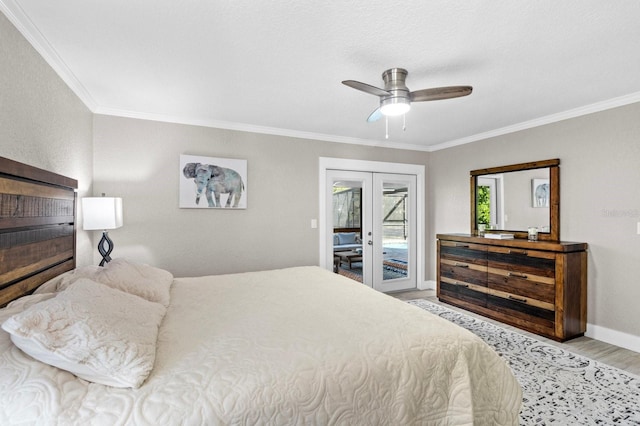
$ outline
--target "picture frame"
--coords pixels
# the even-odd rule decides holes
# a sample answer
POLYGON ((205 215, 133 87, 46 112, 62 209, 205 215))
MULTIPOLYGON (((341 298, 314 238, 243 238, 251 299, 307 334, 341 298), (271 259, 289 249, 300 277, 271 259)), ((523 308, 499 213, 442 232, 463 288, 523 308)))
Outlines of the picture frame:
POLYGON ((532 208, 546 208, 550 207, 550 190, 549 179, 531 179, 531 186, 532 208))
POLYGON ((179 169, 180 176, 179 183, 179 208, 230 209, 247 209, 247 160, 180 154, 179 169))

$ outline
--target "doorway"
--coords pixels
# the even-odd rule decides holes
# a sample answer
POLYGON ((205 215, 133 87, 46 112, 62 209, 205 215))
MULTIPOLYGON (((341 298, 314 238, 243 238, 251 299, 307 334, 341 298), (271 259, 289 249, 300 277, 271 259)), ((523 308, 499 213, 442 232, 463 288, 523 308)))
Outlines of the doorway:
POLYGON ((423 175, 404 173, 414 171, 423 172, 424 166, 334 159, 324 159, 326 164, 321 164, 321 210, 321 247, 321 266, 352 278, 379 291, 386 292, 422 288, 423 263, 421 259, 423 244, 421 221, 422 200, 418 188, 422 188, 423 175), (353 171, 354 168, 369 169, 366 171, 353 171), (359 241, 352 241, 355 233, 359 241), (333 168, 340 165, 344 168, 333 168))
POLYGON ((502 175, 486 175, 477 179, 476 197, 477 203, 477 216, 476 220, 478 225, 484 225, 485 229, 505 229, 502 196, 503 191, 502 180, 502 175))

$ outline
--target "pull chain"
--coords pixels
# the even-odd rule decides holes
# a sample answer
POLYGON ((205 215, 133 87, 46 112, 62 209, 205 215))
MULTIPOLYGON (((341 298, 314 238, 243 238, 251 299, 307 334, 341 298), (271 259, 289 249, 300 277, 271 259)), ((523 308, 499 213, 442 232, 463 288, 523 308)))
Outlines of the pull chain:
MULTIPOLYGON (((389 131, 388 120, 388 116, 385 116, 385 138, 388 139, 389 139, 389 131)), ((403 125, 402 130, 405 131, 406 131, 406 114, 403 114, 403 125)))

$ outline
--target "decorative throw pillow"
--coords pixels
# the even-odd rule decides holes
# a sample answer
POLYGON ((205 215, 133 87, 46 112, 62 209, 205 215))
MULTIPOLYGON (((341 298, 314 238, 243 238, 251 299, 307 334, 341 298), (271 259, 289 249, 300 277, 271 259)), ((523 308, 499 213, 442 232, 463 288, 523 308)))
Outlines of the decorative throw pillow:
POLYGON ((170 287, 173 281, 173 276, 170 272, 144 264, 136 263, 121 258, 117 258, 108 263, 104 267, 94 266, 87 266, 78 268, 60 275, 45 283, 37 289, 36 293, 58 292, 65 290, 68 286, 82 278, 86 278, 122 291, 139 296, 152 302, 160 303, 166 307, 170 300, 170 287))
POLYGON ((1 327, 9 333, 14 344, 37 360, 70 372, 83 379, 93 382, 116 387, 139 387, 151 372, 155 360, 156 344, 159 327, 166 310, 164 306, 83 278, 78 280, 57 296, 33 305, 6 320, 1 327))
POLYGON ((355 244, 357 243, 356 238, 356 234, 357 233, 354 232, 350 233, 340 233, 338 234, 339 238, 339 241, 341 245, 346 244, 355 244))

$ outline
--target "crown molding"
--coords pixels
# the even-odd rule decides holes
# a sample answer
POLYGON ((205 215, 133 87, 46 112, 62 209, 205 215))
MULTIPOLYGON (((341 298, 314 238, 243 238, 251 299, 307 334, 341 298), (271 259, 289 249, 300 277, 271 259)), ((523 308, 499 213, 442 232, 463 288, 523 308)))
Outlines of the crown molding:
POLYGON ((243 123, 187 117, 171 116, 167 115, 124 110, 121 109, 104 107, 98 106, 93 113, 105 115, 146 120, 223 129, 288 137, 301 139, 360 145, 385 148, 409 150, 427 152, 429 147, 411 144, 405 144, 392 141, 381 141, 318 133, 255 125, 243 123))
POLYGON ((520 131, 586 115, 640 102, 640 91, 634 93, 614 98, 608 100, 550 115, 509 126, 504 127, 486 132, 430 146, 429 152, 437 151, 486 139, 520 131))
POLYGON ((388 148, 428 152, 432 152, 508 134, 607 110, 635 103, 640 102, 640 91, 630 94, 614 98, 604 101, 527 121, 458 139, 434 145, 426 146, 400 143, 392 141, 381 141, 293 130, 252 125, 251 124, 202 119, 196 119, 185 117, 176 117, 157 114, 143 113, 112 108, 98 107, 94 112, 99 114, 191 125, 274 135, 310 140, 314 140, 388 148))
POLYGON ((91 95, 76 77, 42 33, 36 27, 21 7, 14 0, 0 0, 0 9, 11 22, 54 71, 87 107, 90 111, 95 112, 97 104, 91 95))

